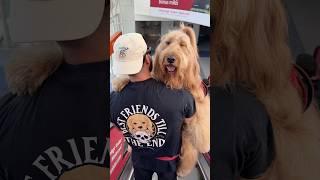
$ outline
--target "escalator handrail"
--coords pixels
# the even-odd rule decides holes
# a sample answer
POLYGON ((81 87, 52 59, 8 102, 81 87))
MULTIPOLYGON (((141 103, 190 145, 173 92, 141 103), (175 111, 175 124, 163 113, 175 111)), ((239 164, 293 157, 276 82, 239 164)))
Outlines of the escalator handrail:
POLYGON ((210 180, 210 168, 209 164, 206 160, 203 154, 202 153, 199 157, 198 161, 197 163, 200 170, 200 172, 204 180, 210 180))

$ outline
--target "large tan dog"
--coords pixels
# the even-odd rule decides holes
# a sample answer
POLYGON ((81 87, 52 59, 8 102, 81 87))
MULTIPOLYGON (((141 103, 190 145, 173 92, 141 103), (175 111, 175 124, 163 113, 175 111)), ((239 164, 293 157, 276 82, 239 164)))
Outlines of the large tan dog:
POLYGON ((240 83, 246 86, 265 106, 271 120, 275 142, 275 158, 268 170, 260 179, 269 180, 311 180, 320 179, 320 120, 318 110, 313 103, 304 113, 301 97, 290 81, 290 73, 293 61, 287 42, 288 33, 287 30, 287 16, 281 0, 232 0, 228 1, 222 0, 215 0, 213 5, 214 21, 214 32, 212 36, 213 47, 211 51, 213 79, 212 83, 219 86, 240 83))
MULTIPOLYGON (((203 89, 201 87, 200 66, 198 60, 198 53, 195 34, 192 28, 181 25, 180 29, 172 31, 162 37, 155 54, 153 77, 163 82, 169 87, 173 89, 186 89, 192 94, 195 99, 196 105, 196 113, 184 126, 182 134, 182 144, 180 156, 180 161, 177 172, 178 176, 185 176, 190 173, 196 164, 199 152, 204 153, 210 151, 210 102, 209 97, 204 95, 203 89)), ((116 91, 120 91, 127 83, 129 79, 123 78, 113 80, 113 87, 116 91)))

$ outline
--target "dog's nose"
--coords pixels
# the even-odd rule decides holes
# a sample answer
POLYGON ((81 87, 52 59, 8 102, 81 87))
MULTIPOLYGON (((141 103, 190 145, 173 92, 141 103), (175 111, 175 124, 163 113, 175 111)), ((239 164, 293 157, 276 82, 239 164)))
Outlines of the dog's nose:
POLYGON ((142 126, 138 126, 139 129, 142 129, 142 126))
POLYGON ((174 63, 175 59, 173 56, 169 56, 168 58, 167 56, 167 62, 171 64, 174 63))

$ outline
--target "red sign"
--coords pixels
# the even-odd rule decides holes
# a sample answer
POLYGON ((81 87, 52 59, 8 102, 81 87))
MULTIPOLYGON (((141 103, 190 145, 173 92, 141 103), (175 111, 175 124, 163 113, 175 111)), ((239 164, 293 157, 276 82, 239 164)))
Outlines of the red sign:
MULTIPOLYGON (((193 23, 210 27, 210 1, 208 0, 150 0, 150 7, 148 11, 146 8, 142 8, 140 12, 138 14, 156 17, 158 17, 170 19, 177 21, 183 21, 193 23)), ((138 2, 143 2, 141 1, 135 1, 138 6, 136 7, 140 7, 138 2)))
POLYGON ((150 2, 150 6, 152 7, 165 8, 174 9, 185 10, 190 11, 193 5, 193 0, 152 0, 150 2))
POLYGON ((116 180, 119 175, 121 172, 125 162, 124 163, 123 155, 125 150, 124 149, 124 138, 121 131, 116 128, 117 127, 112 127, 110 130, 110 179, 112 180, 116 180))

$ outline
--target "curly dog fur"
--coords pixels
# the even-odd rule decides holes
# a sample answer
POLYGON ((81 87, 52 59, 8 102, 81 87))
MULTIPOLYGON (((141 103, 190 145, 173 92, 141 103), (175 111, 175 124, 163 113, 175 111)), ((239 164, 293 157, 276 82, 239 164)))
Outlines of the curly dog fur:
POLYGON ((320 120, 318 111, 313 103, 307 111, 303 112, 302 102, 298 92, 293 86, 290 81, 290 71, 292 67, 291 63, 293 62, 287 42, 287 17, 281 0, 244 0, 240 1, 234 0, 227 2, 223 0, 215 0, 214 6, 215 28, 212 37, 213 46, 211 50, 211 65, 213 74, 212 83, 219 86, 240 83, 246 86, 248 90, 255 94, 258 99, 263 103, 270 117, 273 128, 275 143, 275 158, 266 173, 258 179, 273 180, 289 180, 320 179, 320 120))
POLYGON ((13 55, 5 68, 5 73, 9 91, 14 94, 21 95, 27 94, 32 95, 52 73, 54 73, 63 61, 63 56, 61 50, 57 46, 49 45, 44 45, 42 46, 26 47, 15 49, 13 55))

